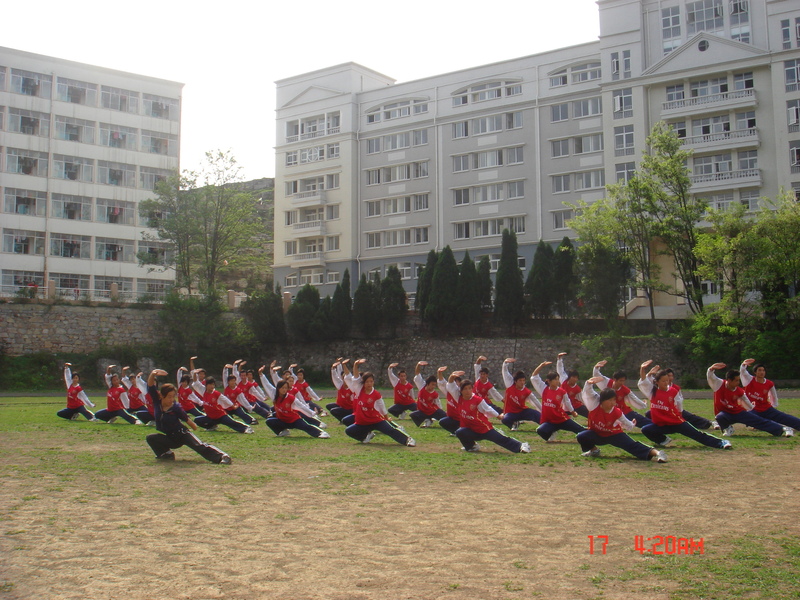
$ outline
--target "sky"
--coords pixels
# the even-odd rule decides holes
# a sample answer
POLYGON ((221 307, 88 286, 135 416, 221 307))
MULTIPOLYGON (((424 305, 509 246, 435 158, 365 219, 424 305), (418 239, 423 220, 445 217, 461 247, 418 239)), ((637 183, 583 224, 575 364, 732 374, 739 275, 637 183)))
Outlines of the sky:
POLYGON ((185 83, 182 110, 181 169, 199 170, 206 151, 231 150, 247 179, 275 176, 275 80, 350 61, 355 62, 402 82, 596 40, 600 32, 596 0, 518 1, 499 0, 476 4, 435 1, 402 3, 353 0, 260 2, 233 0, 213 2, 174 0, 141 0, 129 3, 89 0, 76 0, 66 6, 63 1, 41 0, 33 4, 4 2, 2 46, 185 83))

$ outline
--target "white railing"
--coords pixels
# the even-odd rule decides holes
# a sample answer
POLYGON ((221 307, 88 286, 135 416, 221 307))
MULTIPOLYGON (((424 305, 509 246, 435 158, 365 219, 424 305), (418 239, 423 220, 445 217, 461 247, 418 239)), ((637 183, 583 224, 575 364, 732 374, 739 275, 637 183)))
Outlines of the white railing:
POLYGON ((759 169, 743 169, 745 170, 727 171, 707 174, 693 175, 690 179, 692 184, 707 182, 722 181, 747 178, 758 178, 760 173, 759 169))
POLYGON ((683 139, 683 144, 688 145, 692 145, 710 142, 716 142, 737 139, 757 138, 757 131, 754 127, 750 129, 740 130, 722 132, 693 136, 687 137, 683 139))
POLYGON ((304 230, 308 229, 319 228, 323 226, 324 221, 320 220, 315 220, 313 221, 308 221, 297 223, 293 225, 294 230, 304 230))
POLYGON ((291 257, 293 261, 302 261, 321 260, 323 253, 321 252, 310 252, 306 253, 297 254, 291 257))
POLYGON ((754 97, 755 91, 750 89, 736 91, 702 96, 666 102, 662 104, 662 110, 672 110, 680 108, 692 107, 721 102, 734 99, 747 98, 754 97))

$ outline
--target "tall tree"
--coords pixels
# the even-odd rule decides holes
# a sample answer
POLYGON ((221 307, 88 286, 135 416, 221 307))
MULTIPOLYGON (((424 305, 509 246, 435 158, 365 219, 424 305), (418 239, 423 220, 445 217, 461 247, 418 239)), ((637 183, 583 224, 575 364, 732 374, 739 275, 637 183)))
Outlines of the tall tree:
POLYGON ((332 300, 330 296, 327 296, 320 302, 319 307, 311 320, 309 335, 311 340, 320 341, 335 339, 334 335, 335 333, 331 327, 332 319, 332 300))
POLYGON ((495 319, 511 328, 520 323, 524 316, 524 301, 523 278, 519 266, 517 235, 505 228, 502 235, 501 256, 496 276, 494 309, 495 319))
POLYGON ((758 261, 758 267, 761 272, 762 282, 761 290, 765 308, 769 314, 784 322, 800 318, 800 234, 800 205, 793 195, 787 193, 780 196, 773 202, 769 202, 758 214, 754 233, 766 245, 758 261))
POLYGON ((330 330, 332 339, 343 339, 348 337, 352 323, 352 301, 350 295, 350 280, 349 269, 345 269, 341 282, 336 286, 332 300, 331 309, 331 317, 328 327, 330 330))
POLYGON ((245 320, 257 339, 262 344, 267 344, 286 341, 287 335, 281 293, 269 290, 252 294, 242 304, 240 309, 245 320))
POLYGON ((415 301, 415 308, 423 321, 425 320, 425 313, 431 290, 435 268, 438 260, 438 253, 433 249, 428 252, 426 263, 424 268, 418 279, 417 290, 415 301))
POLYGON ((459 278, 458 267, 450 247, 446 246, 440 253, 435 267, 433 277, 429 299, 425 311, 425 318, 436 331, 450 330, 459 319, 458 310, 458 299, 454 292, 457 288, 459 278))
POLYGON ((305 284, 298 292, 293 303, 289 308, 286 316, 290 331, 304 341, 310 341, 316 338, 316 334, 313 329, 312 322, 320 306, 320 295, 318 289, 314 286, 310 284, 305 284))
POLYGON ((493 283, 491 277, 491 263, 488 255, 484 255, 481 259, 478 266, 478 282, 480 293, 481 306, 482 310, 492 310, 492 305, 493 283))
POLYGON ((379 291, 375 293, 375 286, 374 282, 368 280, 366 274, 362 273, 360 280, 353 297, 353 323, 356 329, 366 337, 371 338, 377 336, 381 321, 380 295, 379 291))
POLYGON ((551 246, 540 239, 533 259, 533 263, 524 287, 526 298, 526 313, 531 314, 536 318, 548 318, 552 316, 554 279, 553 274, 553 251, 551 246))
POLYGON ((629 278, 630 267, 621 251, 613 245, 591 244, 583 244, 578 250, 581 285, 580 297, 586 311, 590 314, 604 318, 610 321, 616 320, 620 309, 624 301, 624 290, 629 278))
POLYGON ((461 321, 463 330, 470 333, 474 333, 480 330, 482 318, 482 312, 480 290, 478 275, 474 262, 467 251, 464 256, 460 265, 458 283, 456 295, 459 305, 457 310, 461 321))
POLYGON ((577 294, 577 285, 578 281, 575 271, 577 258, 575 249, 569 237, 565 236, 554 252, 553 265, 553 282, 552 293, 554 310, 563 318, 568 317, 572 311, 577 294))
POLYGON ((402 322, 406 315, 408 310, 408 304, 407 295, 403 287, 401 275, 396 266, 392 265, 387 270, 386 277, 381 281, 380 288, 380 293, 381 309, 384 321, 389 326, 391 336, 396 338, 398 325, 402 322))

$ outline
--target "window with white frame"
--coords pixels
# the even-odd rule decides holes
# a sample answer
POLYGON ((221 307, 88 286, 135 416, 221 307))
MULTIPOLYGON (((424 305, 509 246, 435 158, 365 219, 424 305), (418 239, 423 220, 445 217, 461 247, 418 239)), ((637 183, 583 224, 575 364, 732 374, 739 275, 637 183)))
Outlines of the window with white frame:
POLYGON ((292 256, 298 254, 298 244, 297 240, 291 240, 285 242, 285 256, 292 256))
POLYGON ((384 247, 393 247, 411 244, 411 229, 404 229, 402 230, 398 230, 386 231, 384 234, 384 247))
POLYGON ((744 43, 750 43, 750 25, 749 0, 730 0, 729 10, 730 14, 731 38, 744 43))
POLYGON ((790 132, 796 132, 800 131, 800 99, 796 99, 787 101, 787 119, 790 132))
POLYGON ((508 199, 516 199, 524 197, 524 181, 512 181, 507 184, 508 191, 507 195, 508 199))
POLYGON ((522 94, 522 83, 514 83, 506 86, 505 91, 506 89, 506 96, 513 96, 522 94))
POLYGON ((575 190, 594 189, 601 188, 605 185, 604 176, 605 174, 603 170, 594 170, 575 174, 575 190))
POLYGON ((522 111, 516 111, 514 112, 506 113, 506 129, 511 130, 521 128, 523 125, 523 115, 522 111))
POLYGON ((370 249, 381 248, 381 232, 374 232, 372 233, 367 233, 367 248, 370 249))
POLYGON ((136 187, 136 166, 134 165, 98 160, 98 173, 97 182, 109 185, 134 188, 136 187))
POLYGON ((494 115, 490 116, 472 119, 472 124, 473 134, 476 135, 502 131, 503 127, 503 120, 502 115, 494 115))
POLYGON ((687 137, 687 127, 685 121, 681 121, 675 122, 669 124, 672 130, 676 133, 677 137, 683 139, 687 137))
POLYGON ((367 213, 367 217, 373 217, 381 215, 381 200, 375 200, 373 201, 367 201, 366 204, 367 213))
POLYGON ((134 128, 104 123, 100 123, 100 131, 99 144, 104 146, 129 150, 136 150, 138 147, 138 130, 134 128))
POLYGON ((757 154, 757 150, 749 150, 745 151, 740 151, 737 153, 739 170, 754 170, 758 168, 757 154))
POLYGON ((416 194, 412 196, 413 208, 414 211, 428 210, 429 206, 429 194, 426 193, 422 194, 416 194))
POLYGON ((290 288, 291 287, 296 287, 298 284, 298 273, 291 273, 286 276, 284 282, 284 287, 290 288))
POLYGON ((503 165, 503 150, 490 150, 473 154, 473 165, 475 169, 480 169, 501 166, 503 165))
POLYGON ((82 196, 52 193, 52 217, 71 220, 92 221, 92 198, 82 196))
POLYGON ((755 111, 747 111, 735 114, 736 126, 736 130, 751 130, 756 128, 756 116, 755 111))
POLYGON ((162 155, 176 157, 178 156, 178 137, 175 135, 164 133, 145 130, 141 130, 141 135, 142 151, 162 155))
POLYGON ((600 79, 601 75, 601 63, 596 61, 573 66, 571 69, 572 83, 580 83, 600 79))
POLYGON ((614 127, 615 147, 615 156, 620 156, 631 155, 635 153, 634 140, 634 125, 626 125, 624 126, 614 127))
POLYGON ((690 83, 690 95, 692 98, 696 98, 727 93, 728 89, 727 77, 720 77, 706 80, 696 81, 690 83))
POLYGON ((366 119, 368 124, 376 123, 381 121, 381 114, 380 109, 376 109, 369 111, 366 115, 366 119))
POLYGON ((91 183, 93 180, 94 160, 77 157, 53 154, 53 177, 68 180, 91 183))
POLYGON ((56 290, 68 298, 78 300, 83 294, 87 294, 90 288, 89 283, 89 275, 85 275, 70 273, 51 273, 50 278, 56 283, 56 290))
POLYGON ((454 196, 454 205, 456 206, 470 204, 470 192, 469 188, 462 188, 453 190, 454 196))
POLYGON ((665 8, 661 10, 662 20, 662 43, 663 53, 667 54, 680 45, 681 37, 680 6, 672 6, 674 7, 665 8))
POLYGON ((411 164, 403 164, 401 165, 397 165, 382 168, 381 183, 389 183, 397 181, 402 181, 411 179, 411 172, 412 174, 411 164))
POLYGON ((367 154, 375 154, 381 152, 381 148, 382 138, 372 138, 366 140, 367 150, 367 154))
POLYGON ((421 129, 412 131, 412 142, 413 146, 427 145, 428 141, 428 129, 421 129))
POLYGON ((45 233, 39 231, 11 229, 3 229, 3 252, 16 254, 29 255, 44 255, 45 239, 45 233))
POLYGON ((707 202, 710 209, 722 211, 730 209, 734 200, 733 192, 722 192, 720 193, 711 195, 704 198, 707 202))
POLYGON ((113 224, 133 225, 135 222, 135 203, 126 201, 98 198, 96 200, 96 221, 113 224))
POLYGON ((328 271, 326 276, 327 284, 336 284, 340 282, 341 276, 340 272, 336 271, 328 271))
POLYGON ((454 239, 457 240, 470 239, 470 223, 466 222, 461 223, 454 223, 454 239))
POLYGON ((551 106, 551 122, 559 122, 564 121, 569 119, 569 103, 560 104, 551 106))
POLYGON ((147 167, 140 167, 140 188, 148 190, 155 190, 158 183, 165 182, 171 176, 173 172, 166 169, 162 169, 147 167))
POLYGON ((613 93, 614 107, 614 119, 633 117, 633 95, 631 87, 620 90, 615 90, 613 93))
POLYGON ((525 227, 525 216, 519 216, 515 217, 510 217, 508 220, 508 229, 512 232, 516 234, 524 234, 526 230, 525 227))
POLYGON ((603 133, 597 133, 574 138, 574 153, 579 154, 603 151, 603 133))
POLYGON ((305 285, 309 284, 314 285, 322 285, 324 281, 324 270, 320 267, 315 267, 317 268, 301 269, 299 273, 300 285, 305 285))
POLYGON ((557 175, 551 176, 552 184, 552 189, 553 193, 562 193, 570 191, 570 174, 564 175, 557 175))
POLYGON ((138 244, 138 251, 137 258, 150 265, 157 265, 166 266, 173 263, 174 255, 170 247, 164 243, 152 241, 140 241, 138 244))
POLYGON ((18 69, 11 68, 10 91, 14 93, 48 99, 51 99, 52 85, 52 76, 18 69))
POLYGON ((383 107, 383 116, 384 120, 391 120, 403 117, 406 117, 410 115, 410 100, 388 104, 383 107))
POLYGON ((58 76, 56 90, 56 99, 60 101, 96 107, 97 103, 97 92, 98 86, 95 84, 59 77, 58 76))
POLYGON ((135 262, 134 244, 133 240, 114 238, 97 237, 95 240, 95 259, 116 262, 135 262))
POLYGON ((387 151, 401 149, 410 147, 410 132, 403 132, 384 136, 383 141, 384 150, 387 151))
POLYGON ((453 97, 453 106, 456 107, 466 105, 468 104, 468 94, 460 94, 453 97))
POLYGON ((129 278, 108 276, 94 276, 94 289, 95 295, 111 298, 110 294, 113 284, 117 284, 118 293, 133 293, 133 279, 129 278))
POLYGON ((429 239, 429 227, 418 227, 413 229, 413 239, 415 244, 428 243, 429 239))
POLYGON ((336 251, 340 250, 340 238, 339 234, 334 236, 330 236, 326 238, 326 251, 330 252, 332 251, 336 251))
POLYGON ((384 200, 385 206, 384 212, 387 215, 411 212, 411 196, 405 196, 407 197, 391 198, 384 200))
POLYGON ((625 163, 620 163, 615 165, 616 183, 628 183, 635 174, 635 162, 627 162, 625 163))
POLYGON ((800 90, 800 59, 794 59, 785 61, 784 62, 785 84, 787 92, 797 91, 800 90))
POLYGON ((675 84, 677 85, 667 86, 666 90, 666 94, 667 102, 676 102, 681 101, 685 99, 684 84, 675 84))
POLYGON ((299 152, 299 162, 302 164, 312 163, 325 159, 325 146, 323 145, 316 146, 302 149, 299 152))
POLYGON ((4 190, 3 212, 24 215, 45 217, 47 208, 47 193, 42 191, 27 190, 7 187, 4 190))
POLYGON ((381 183, 381 169, 371 169, 366 171, 366 186, 376 185, 381 183))
POLYGON ((101 86, 101 106, 108 109, 136 114, 139 114, 139 93, 133 91, 107 86, 101 86))
POLYGON ((700 0, 695 2, 691 2, 686 5, 687 15, 687 32, 690 37, 698 32, 704 31, 715 33, 721 33, 724 31, 723 10, 722 0, 700 0))
POLYGON ((503 200, 504 184, 490 184, 492 185, 478 186, 473 188, 473 201, 477 203, 482 202, 498 201, 503 200))
POLYGON ((95 133, 95 123, 91 121, 61 116, 55 116, 55 137, 62 140, 93 144, 95 133))
POLYGON ((28 135, 44 137, 49 137, 50 133, 50 115, 45 113, 17 108, 9 107, 8 112, 8 127, 9 131, 28 135))
POLYGON ((524 162, 523 153, 523 147, 518 147, 508 148, 506 151, 506 164, 520 164, 524 162))
POLYGON ((47 153, 11 148, 7 148, 5 152, 6 158, 6 172, 43 177, 48 175, 49 159, 47 153))
POLYGON ((550 75, 550 88, 561 87, 566 86, 568 82, 567 71, 565 68, 550 75))
POLYGON ((503 85, 502 82, 497 81, 473 86, 470 88, 471 94, 472 102, 480 102, 500 98, 502 95, 502 89, 503 85))
POLYGON ((298 164, 298 151, 286 152, 286 166, 294 166, 298 164))
POLYGON ((730 131, 730 119, 728 114, 692 120, 692 136, 706 136, 726 133, 730 131))
POLYGON ((335 220, 339 219, 340 215, 340 204, 332 204, 325 207, 326 220, 335 220))
POLYGON ((551 142, 552 157, 555 158, 567 156, 569 155, 569 139, 564 139, 560 140, 555 140, 551 142))
POLYGON ((331 144, 327 144, 326 148, 327 152, 327 158, 330 159, 339 158, 340 154, 340 147, 339 143, 335 143, 331 144))
POLYGON ((394 265, 400 273, 400 278, 403 280, 408 280, 412 278, 412 262, 401 262, 394 265))
POLYGON ((469 171, 471 167, 471 154, 465 154, 463 155, 458 155, 453 157, 453 172, 455 173, 469 171))
POLYGON ((734 74, 734 90, 738 91, 741 90, 754 89, 754 77, 752 72, 748 72, 744 73, 734 74))
POLYGON ((614 52, 611 54, 612 76, 612 80, 618 80, 621 78, 631 78, 631 50, 624 50, 621 52, 614 52))
POLYGON ((324 189, 335 189, 339 188, 340 184, 340 173, 333 173, 325 175, 324 185, 324 189))
POLYGON ((177 99, 144 93, 143 96, 143 106, 145 115, 157 118, 175 121, 179 120, 179 103, 177 99))
POLYGON ((428 168, 429 164, 427 160, 419 162, 412 163, 412 176, 414 179, 427 177, 429 173, 428 168))
POLYGON ((553 229, 557 230, 562 229, 568 229, 568 221, 572 218, 573 214, 571 209, 552 211, 553 219, 553 229))
POLYGON ((489 237, 501 235, 504 228, 505 221, 502 217, 498 219, 489 219, 477 220, 472 222, 472 236, 476 238, 481 237, 489 237))
POLYGON ((298 210, 285 211, 285 226, 292 226, 298 222, 298 210))
POLYGON ((791 34, 790 19, 780 20, 781 32, 782 49, 791 49, 791 34))
POLYGON ((602 103, 600 97, 596 97, 573 101, 573 114, 575 118, 594 116, 602 114, 602 103))
POLYGON ((469 133, 469 126, 468 121, 461 121, 453 124, 453 139, 457 139, 464 138, 468 137, 469 133))
POLYGON ((751 190, 740 190, 739 195, 741 204, 744 206, 747 211, 754 211, 758 209, 760 196, 760 189, 753 189, 751 190))
POLYGON ((412 108, 413 114, 422 114, 428 112, 428 102, 424 100, 414 100, 412 104, 412 108))

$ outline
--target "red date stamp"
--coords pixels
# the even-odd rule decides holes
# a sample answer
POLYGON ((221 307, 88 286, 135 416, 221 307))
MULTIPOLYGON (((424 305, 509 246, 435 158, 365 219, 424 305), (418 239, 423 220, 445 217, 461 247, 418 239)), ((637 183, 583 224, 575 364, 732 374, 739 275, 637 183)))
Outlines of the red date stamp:
MULTIPOLYGON (((634 550, 641 554, 662 555, 685 555, 704 554, 704 538, 688 538, 672 536, 663 536, 659 535, 650 537, 635 535, 634 540, 634 550)), ((603 535, 589 535, 589 553, 593 555, 596 553, 607 554, 609 542, 609 536, 603 535)))

